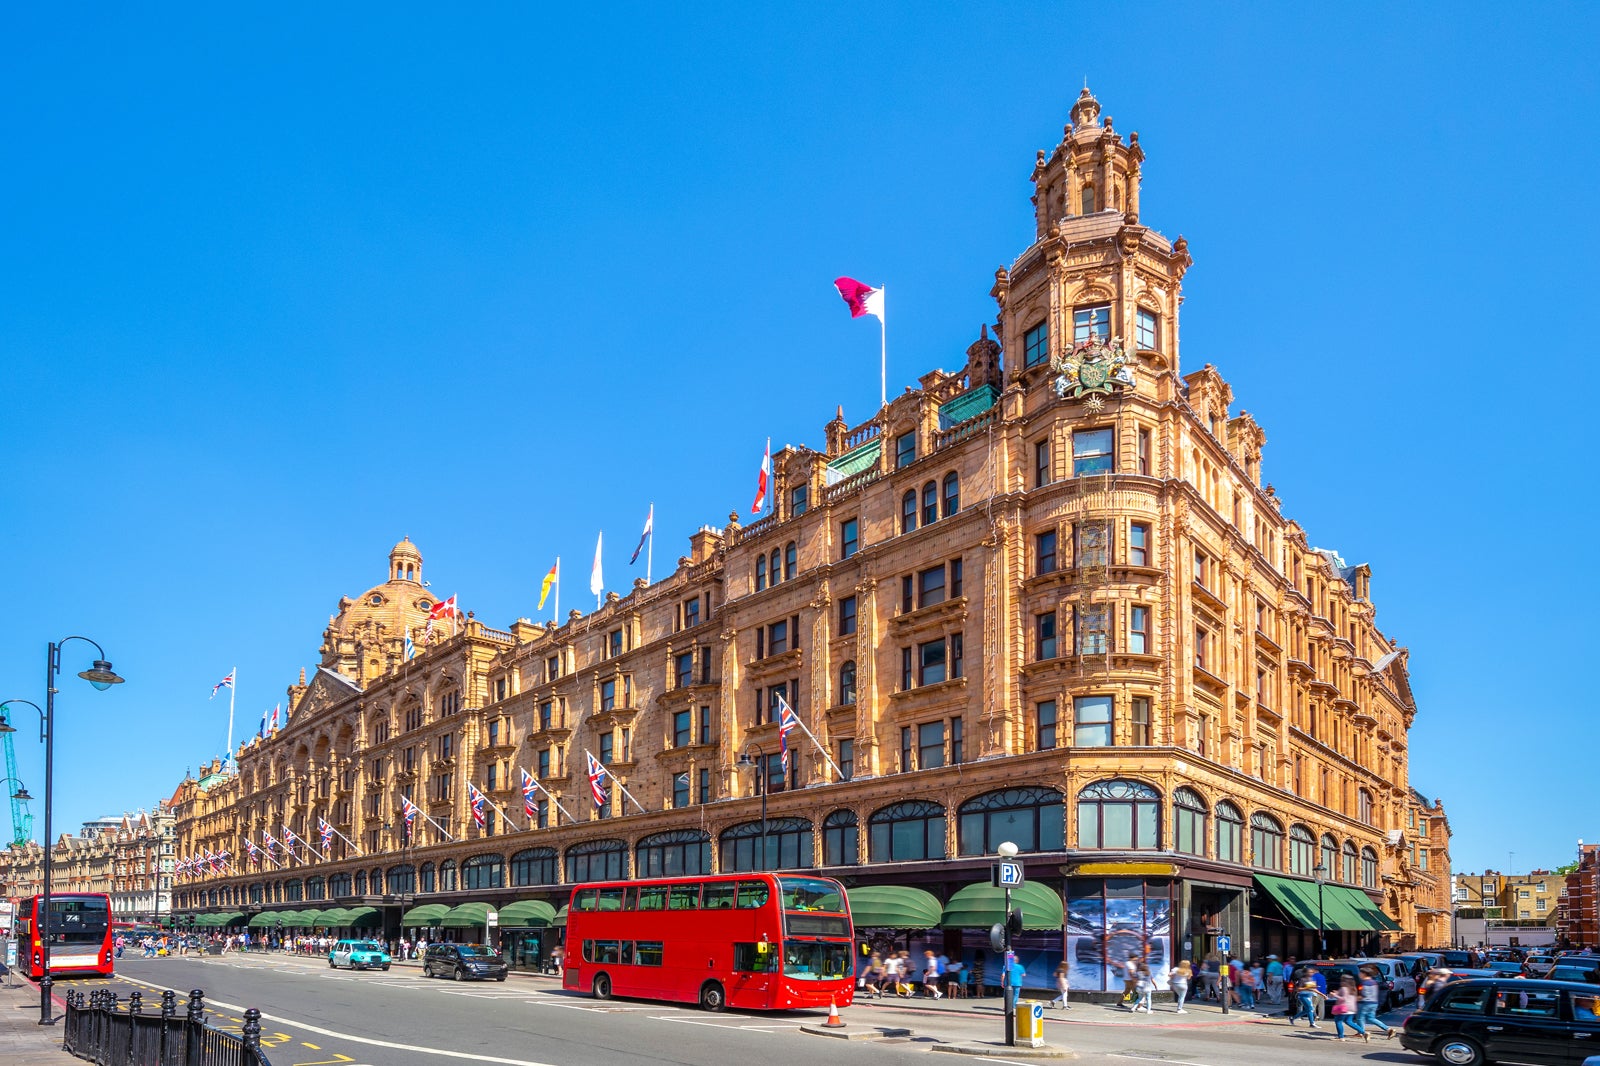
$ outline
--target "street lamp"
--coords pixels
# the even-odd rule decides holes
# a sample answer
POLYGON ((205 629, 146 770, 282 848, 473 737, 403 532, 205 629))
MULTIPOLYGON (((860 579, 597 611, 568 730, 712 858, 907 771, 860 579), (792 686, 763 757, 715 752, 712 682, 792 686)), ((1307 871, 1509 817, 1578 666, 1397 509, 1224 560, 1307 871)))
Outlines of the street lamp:
POLYGON ((760 814, 760 826, 761 844, 758 870, 767 870, 767 799, 765 754, 756 742, 750 741, 737 760, 737 766, 740 771, 753 771, 756 790, 761 799, 760 814), (751 757, 752 751, 756 757, 751 757))
MULTIPOLYGON (((1003 1039, 1005 1046, 1014 1046, 1016 1042, 1014 998, 1019 991, 1012 987, 1012 910, 1011 885, 1007 883, 1003 885, 1004 897, 1004 917, 1002 923, 1002 959, 1003 1039)), ((996 854, 1003 861, 1013 860, 1020 850, 1014 842, 1006 841, 996 845, 996 854)))
POLYGON ((53 792, 54 703, 57 692, 56 681, 61 669, 61 648, 70 641, 78 640, 94 645, 100 657, 94 660, 90 669, 77 673, 97 690, 103 691, 126 680, 115 673, 98 642, 83 636, 73 635, 48 645, 47 666, 46 704, 43 710, 29 700, 0 701, 0 710, 10 703, 26 703, 41 714, 40 740, 45 744, 45 779, 43 839, 43 881, 39 904, 39 919, 43 926, 41 938, 40 1025, 54 1024, 52 997, 50 897, 53 872, 53 854, 51 821, 53 792))
POLYGON ((1313 870, 1315 876, 1318 892, 1318 936, 1320 951, 1319 957, 1325 958, 1327 953, 1324 926, 1323 891, 1324 881, 1329 869, 1323 862, 1318 862, 1313 870))
MULTIPOLYGON (((411 845, 410 832, 410 826, 402 822, 403 828, 401 834, 401 850, 402 868, 410 870, 410 877, 414 887, 416 882, 416 870, 408 856, 409 849, 411 845)), ((407 908, 407 897, 409 893, 402 888, 397 894, 399 898, 400 920, 402 924, 398 925, 400 936, 404 937, 403 919, 407 908)), ((393 834, 393 823, 385 822, 383 827, 386 833, 393 834)))

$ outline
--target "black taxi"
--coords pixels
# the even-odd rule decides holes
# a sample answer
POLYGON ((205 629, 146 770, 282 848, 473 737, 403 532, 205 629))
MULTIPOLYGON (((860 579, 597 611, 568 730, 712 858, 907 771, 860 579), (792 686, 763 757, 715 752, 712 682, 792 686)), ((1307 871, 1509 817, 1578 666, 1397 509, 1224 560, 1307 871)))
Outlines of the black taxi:
POLYGON ((1600 987, 1581 983, 1508 977, 1454 981, 1434 992, 1423 1006, 1407 1018, 1398 1038, 1406 1049, 1436 1057, 1448 1066, 1473 1066, 1500 1061, 1555 1066, 1581 1066, 1586 1058, 1600 1054, 1600 987))

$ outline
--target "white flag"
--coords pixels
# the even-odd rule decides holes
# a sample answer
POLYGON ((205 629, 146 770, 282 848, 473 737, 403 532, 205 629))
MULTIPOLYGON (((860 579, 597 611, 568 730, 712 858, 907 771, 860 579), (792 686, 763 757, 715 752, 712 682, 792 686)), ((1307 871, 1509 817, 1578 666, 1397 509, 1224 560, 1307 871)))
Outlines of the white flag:
POLYGON ((590 587, 592 594, 597 596, 601 595, 604 585, 602 572, 601 549, 603 533, 597 534, 597 545, 591 574, 590 587))

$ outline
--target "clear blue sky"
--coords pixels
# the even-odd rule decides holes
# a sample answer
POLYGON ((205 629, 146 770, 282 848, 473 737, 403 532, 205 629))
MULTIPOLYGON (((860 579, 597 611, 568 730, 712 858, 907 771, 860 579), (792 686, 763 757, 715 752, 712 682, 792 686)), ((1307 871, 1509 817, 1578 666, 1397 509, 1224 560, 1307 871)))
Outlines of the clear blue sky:
MULTIPOLYGON (((568 575, 563 606, 582 604, 596 529, 606 531, 608 586, 628 588, 627 555, 653 500, 663 573, 698 526, 748 508, 763 441, 818 444, 837 403, 855 423, 877 405, 876 324, 851 321, 829 282, 841 273, 889 286, 891 390, 935 366, 953 369, 993 309, 991 277, 1032 239, 1029 175, 1036 149, 1054 144, 1085 76, 1120 131, 1138 130, 1147 153, 1142 221, 1192 244, 1183 327, 1185 368, 1215 363, 1269 434, 1265 473, 1316 543, 1372 565, 1381 626, 1410 648, 1420 712, 1412 738, 1412 783, 1448 803, 1457 869, 1560 864, 1600 831, 1587 787, 1596 770, 1592 628, 1595 485, 1583 437, 1598 377, 1587 329, 1597 232, 1596 10, 1593 6, 1383 5, 1350 7, 1145 5, 869 5, 829 16, 762 5, 491 6, 443 16, 428 7, 12 9, 0 38, 5 163, 0 168, 0 368, 3 372, 0 694, 41 701, 46 641, 79 632, 101 641, 128 684, 101 695, 70 676, 92 656, 71 644, 58 708, 56 829, 153 802, 224 744, 225 706, 209 687, 236 665, 241 733, 310 665, 336 601, 381 581, 387 549, 404 534, 421 546, 432 585, 498 627, 534 612, 539 579, 559 553, 568 575)), ((19 775, 42 796, 42 754, 23 707, 19 775)))

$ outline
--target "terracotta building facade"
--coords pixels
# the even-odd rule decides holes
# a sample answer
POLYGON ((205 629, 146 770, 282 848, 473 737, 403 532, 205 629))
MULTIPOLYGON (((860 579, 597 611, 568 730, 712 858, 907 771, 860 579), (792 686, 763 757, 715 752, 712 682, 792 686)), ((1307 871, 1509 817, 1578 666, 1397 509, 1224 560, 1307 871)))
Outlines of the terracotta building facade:
MULTIPOLYGON (((154 810, 131 812, 88 828, 80 835, 63 834, 57 838, 52 859, 52 892, 104 892, 111 897, 112 919, 135 924, 171 921, 175 852, 174 819, 170 806, 159 802, 154 810)), ((0 881, 6 896, 15 900, 43 891, 43 847, 32 841, 0 851, 0 881)))
MULTIPOLYGON (((237 753, 238 774, 185 783, 175 798, 182 856, 212 855, 178 885, 179 910, 248 915, 257 908, 369 907, 392 935, 418 902, 543 900, 559 908, 572 883, 613 877, 775 868, 820 871, 853 885, 917 886, 942 900, 986 877, 998 843, 1018 843, 1029 876, 1061 909, 1029 918, 1029 971, 1066 957, 1082 990, 1114 984, 1107 962, 1146 950, 1157 965, 1206 954, 1224 932, 1251 955, 1370 948, 1422 935, 1407 823, 1420 808, 1408 780, 1408 732, 1415 715, 1404 648, 1378 629, 1371 569, 1314 546, 1261 475, 1266 435, 1213 365, 1181 369, 1179 315, 1189 249, 1143 224, 1138 134, 1122 137, 1085 90, 1059 143, 1034 163, 1035 234, 992 287, 997 310, 951 371, 933 370, 862 423, 829 420, 816 447, 788 447, 773 457, 772 513, 697 531, 670 576, 558 621, 491 629, 471 617, 435 620, 416 545, 396 545, 384 583, 341 605, 325 632, 320 669, 291 687, 288 726, 237 753), (597 804, 587 774, 591 755, 609 775, 597 804), (283 827, 314 846, 283 854, 283 827), (482 826, 473 819, 468 786, 484 793, 482 826), (805 727, 779 733, 785 706, 805 727), (538 781, 525 814, 522 773, 538 781), (279 848, 258 860, 264 830, 279 848), (322 821, 337 834, 320 854, 322 821), (403 802, 419 810, 406 834, 403 802)), ((928 943, 971 956, 986 943, 986 931, 927 931, 928 943)))

